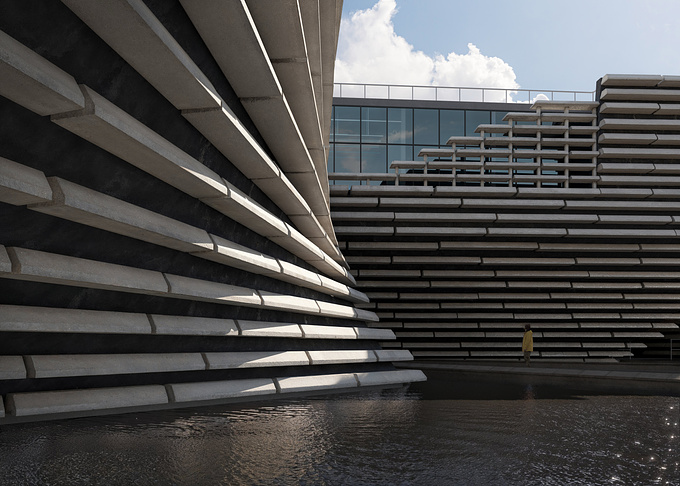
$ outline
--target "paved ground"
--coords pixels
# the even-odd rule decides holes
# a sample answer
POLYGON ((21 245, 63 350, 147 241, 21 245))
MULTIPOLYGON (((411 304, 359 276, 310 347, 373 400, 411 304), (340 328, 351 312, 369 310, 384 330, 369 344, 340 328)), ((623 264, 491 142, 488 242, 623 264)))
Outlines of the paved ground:
POLYGON ((622 361, 618 363, 550 363, 534 361, 529 368, 522 362, 442 361, 419 361, 400 363, 400 367, 421 369, 427 374, 429 370, 451 372, 469 378, 498 378, 526 382, 574 385, 598 388, 607 391, 646 393, 655 393, 680 395, 680 360, 676 361, 656 361, 652 362, 622 361))

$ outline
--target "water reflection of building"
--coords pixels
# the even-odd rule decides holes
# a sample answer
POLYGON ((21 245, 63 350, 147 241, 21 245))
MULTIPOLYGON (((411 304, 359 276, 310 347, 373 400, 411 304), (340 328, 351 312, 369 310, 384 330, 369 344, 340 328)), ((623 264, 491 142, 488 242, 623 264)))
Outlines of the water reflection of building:
POLYGON ((668 358, 670 338, 678 336, 679 304, 678 211, 680 207, 680 121, 680 83, 675 76, 607 76, 598 81, 595 93, 520 93, 533 103, 506 102, 519 97, 509 92, 500 104, 498 91, 445 88, 415 88, 372 86, 337 86, 334 104, 329 165, 332 213, 341 248, 351 265, 358 286, 372 301, 361 306, 380 315, 380 327, 395 330, 398 340, 385 346, 411 350, 417 359, 519 359, 523 324, 529 322, 534 330, 537 359, 603 362, 631 358, 668 358))
POLYGON ((406 350, 381 350, 378 342, 394 337, 391 331, 366 327, 378 316, 355 306, 368 298, 358 291, 337 243, 329 212, 326 168, 335 54, 342 2, 313 0, 262 2, 108 0, 100 2, 65 0, 61 2, 3 2, 0 11, 0 126, 3 142, 0 153, 0 416, 4 421, 147 408, 159 408, 400 383, 424 379, 422 373, 395 369, 391 362, 413 358, 406 350))

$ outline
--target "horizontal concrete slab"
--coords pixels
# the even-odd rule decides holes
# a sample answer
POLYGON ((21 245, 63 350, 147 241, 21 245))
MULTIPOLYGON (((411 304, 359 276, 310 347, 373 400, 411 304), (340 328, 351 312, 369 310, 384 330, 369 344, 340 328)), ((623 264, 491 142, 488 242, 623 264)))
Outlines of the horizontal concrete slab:
POLYGON ((149 353, 145 354, 112 354, 70 355, 32 355, 27 358, 30 365, 29 374, 31 378, 47 378, 81 376, 131 374, 205 370, 206 367, 200 353, 149 353))
POLYGON ((311 392, 322 391, 326 389, 332 389, 355 388, 359 386, 354 374, 348 373, 340 374, 320 375, 274 378, 280 393, 311 392))
POLYGON ((111 290, 115 290, 156 295, 167 293, 168 287, 162 273, 114 264, 21 248, 8 248, 17 264, 12 273, 12 278, 26 280, 111 290))
POLYGON ((327 326, 304 324, 299 324, 303 332, 303 337, 309 339, 357 339, 357 335, 353 327, 327 326))
POLYGON ((0 95, 42 116, 71 111, 82 108, 85 104, 83 96, 74 78, 32 50, 17 41, 5 33, 0 31, 0 77, 3 81, 0 87, 0 95))
POLYGON ((301 329, 298 324, 274 322, 268 322, 244 320, 238 319, 238 327, 240 328, 242 336, 273 337, 283 337, 300 338, 304 337, 301 329))
POLYGON ((350 363, 361 363, 376 362, 377 358, 372 350, 326 350, 322 351, 308 351, 312 366, 313 365, 343 364, 350 363))
POLYGON ((259 307, 262 306, 271 307, 264 303, 256 290, 231 285, 227 284, 168 274, 164 274, 167 280, 169 288, 168 292, 168 296, 186 299, 229 304, 240 304, 259 307))
POLYGON ((6 398, 6 406, 10 414, 18 417, 75 412, 89 412, 99 410, 110 410, 153 405, 160 405, 169 403, 165 387, 158 385, 125 387, 87 389, 8 394, 6 398))
POLYGON ((171 391, 172 397, 172 402, 177 403, 193 402, 225 399, 230 398, 246 397, 264 395, 275 395, 277 391, 272 379, 268 378, 216 381, 174 384, 168 385, 171 391))
POLYGON ((397 370, 393 371, 378 371, 356 374, 359 385, 363 387, 370 386, 377 386, 389 384, 421 382, 427 380, 425 374, 419 370, 397 370))
POLYGON ((27 373, 22 356, 0 356, 0 380, 10 380, 23 379, 27 378, 27 373))
POLYGON ((239 336, 239 331, 234 320, 230 319, 206 318, 187 316, 163 315, 155 314, 149 316, 153 324, 154 334, 165 335, 191 335, 214 336, 239 336))
POLYGON ((40 332, 73 333, 139 334, 150 334, 152 331, 149 320, 145 314, 75 309, 66 309, 43 307, 0 305, 0 331, 15 332, 40 332))
POLYGON ((354 329, 356 333, 358 339, 381 340, 391 340, 395 339, 394 333, 389 329, 382 329, 363 327, 355 327, 354 329))
POLYGON ((46 202, 50 201, 52 197, 52 191, 46 178, 42 172, 7 159, 0 157, 0 202, 15 205, 22 205, 46 202))
POLYGON ((37 211, 111 232, 120 234, 184 252, 198 252, 213 250, 213 243, 206 231, 98 192, 57 177, 50 177, 49 181, 56 194, 52 203, 33 205, 29 208, 37 211))
POLYGON ((310 365, 310 361, 305 351, 258 351, 256 352, 224 352, 204 353, 207 364, 207 369, 213 370, 218 369, 253 368, 258 367, 301 366, 310 365))

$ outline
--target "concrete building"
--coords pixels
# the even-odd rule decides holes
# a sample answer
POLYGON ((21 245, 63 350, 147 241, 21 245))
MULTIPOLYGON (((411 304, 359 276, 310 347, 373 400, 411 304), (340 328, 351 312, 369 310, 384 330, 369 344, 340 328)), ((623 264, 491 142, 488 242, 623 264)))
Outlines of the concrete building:
POLYGON ((0 399, 0 422, 210 404, 399 384, 425 379, 420 371, 397 370, 392 363, 413 358, 406 349, 381 349, 379 343, 395 339, 393 331, 365 325, 378 320, 376 313, 356 307, 369 301, 355 286, 330 220, 327 166, 334 62, 341 8, 340 1, 294 0, 267 2, 256 0, 76 0, 28 2, 11 0, 0 3, 0 399))
POLYGON ((377 313, 381 321, 374 326, 395 331, 397 340, 383 346, 411 351, 416 359, 520 359, 523 325, 530 322, 534 331, 536 358, 548 361, 602 362, 633 358, 668 358, 680 319, 680 187, 680 76, 603 76, 593 93, 551 93, 564 101, 509 102, 508 93, 490 91, 486 97, 503 102, 481 102, 485 92, 478 89, 479 101, 447 101, 411 100, 414 89, 428 90, 430 100, 442 93, 451 99, 451 88, 418 88, 359 86, 359 96, 335 98, 330 163, 332 217, 341 247, 359 287, 372 300, 360 307, 377 313))

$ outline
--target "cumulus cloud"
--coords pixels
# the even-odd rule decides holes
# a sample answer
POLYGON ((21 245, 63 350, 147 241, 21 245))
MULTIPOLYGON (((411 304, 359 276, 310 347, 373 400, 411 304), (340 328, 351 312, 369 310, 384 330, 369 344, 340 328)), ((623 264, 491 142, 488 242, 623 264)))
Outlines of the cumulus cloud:
POLYGON ((513 68, 500 58, 486 56, 473 44, 468 44, 468 52, 464 54, 451 53, 432 57, 416 49, 402 37, 395 33, 392 19, 397 11, 396 0, 379 0, 372 8, 355 12, 350 19, 342 19, 335 73, 335 81, 342 83, 425 85, 480 87, 519 88, 513 68))

